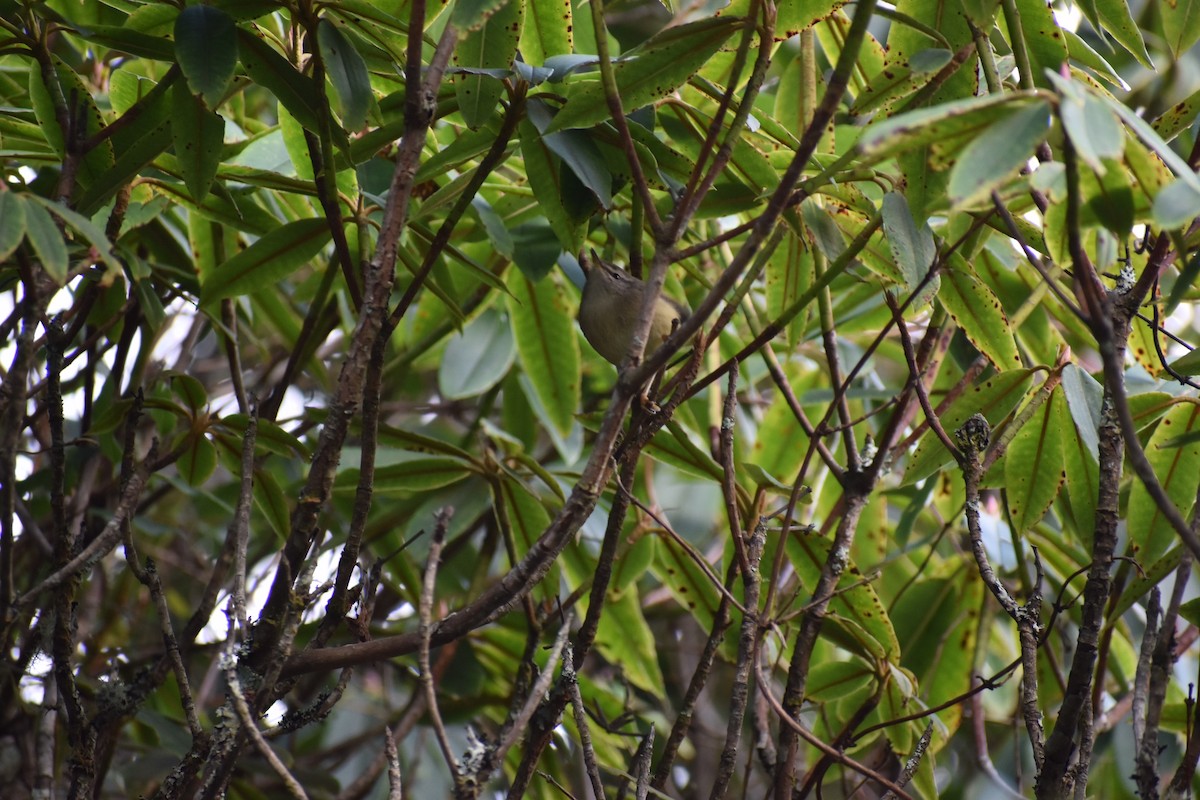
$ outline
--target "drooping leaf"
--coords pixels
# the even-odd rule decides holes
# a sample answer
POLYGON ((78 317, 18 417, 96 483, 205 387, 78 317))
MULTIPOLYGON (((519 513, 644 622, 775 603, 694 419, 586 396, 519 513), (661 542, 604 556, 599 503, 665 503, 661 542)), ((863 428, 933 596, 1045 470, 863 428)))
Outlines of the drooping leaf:
POLYGON ((1146 48, 1142 29, 1133 18, 1128 0, 1095 0, 1095 5, 1104 31, 1108 33, 1142 64, 1146 69, 1155 69, 1154 65, 1146 48))
POLYGON ((25 219, 24 204, 19 196, 11 190, 5 191, 0 189, 0 261, 6 259, 19 245, 25 236, 25 219))
MULTIPOLYGON (((1031 65, 1032 79, 1035 85, 1044 87, 1048 85, 1048 72, 1057 73, 1068 58, 1068 52, 1065 40, 1052 8, 1043 0, 1015 0, 1017 14, 1020 20, 1026 48, 1031 65)), ((1009 39, 1011 43, 1012 31, 1008 30, 1009 39)))
MULTIPOLYGON (((1088 448, 1087 440, 1080 431, 1071 415, 1070 394, 1064 379, 1063 391, 1056 391, 1051 399, 1052 423, 1059 428, 1062 441, 1063 471, 1066 476, 1067 495, 1074 516, 1076 533, 1090 549, 1091 540, 1095 525, 1095 511, 1099 484, 1097 455, 1088 448)), ((1093 428, 1092 437, 1097 436, 1093 428)))
POLYGON ((587 132, 570 130, 547 134, 553 118, 544 103, 533 101, 526 106, 529 119, 542 134, 543 145, 560 158, 584 187, 593 194, 603 208, 608 209, 612 204, 612 188, 613 178, 598 148, 587 132))
POLYGON ((26 237, 33 249, 41 266, 59 287, 66 283, 68 271, 68 253, 62 234, 47 211, 40 204, 21 198, 24 208, 26 237))
POLYGON ((1115 115, 1108 107, 1084 87, 1054 74, 1053 82, 1063 95, 1060 104, 1060 115, 1065 129, 1081 159, 1100 175, 1105 175, 1105 159, 1120 159, 1123 151, 1124 133, 1115 115))
POLYGON ((1063 467, 1063 432, 1059 425, 1065 409, 1056 409, 1054 405, 1066 403, 1057 389, 1033 416, 1016 434, 1008 446, 1005 464, 1005 482, 1010 517, 1017 533, 1025 531, 1039 522, 1057 495, 1066 477, 1063 467))
POLYGON ((518 0, 512 0, 503 5, 477 29, 469 31, 459 42, 455 50, 454 59, 458 67, 471 68, 471 72, 457 73, 454 83, 460 111, 469 128, 476 129, 485 123, 493 114, 504 91, 504 83, 485 73, 491 69, 507 69, 511 65, 516 54, 525 6, 518 0))
MULTIPOLYGON (((1161 419, 1145 448, 1146 456, 1167 495, 1185 519, 1189 518, 1200 480, 1200 438, 1180 444, 1176 441, 1200 429, 1200 404, 1189 398, 1179 400, 1161 419)), ((1141 481, 1135 478, 1130 494, 1127 518, 1130 552, 1142 563, 1151 564, 1170 547, 1177 535, 1141 481)))
POLYGON ((1174 58, 1178 59, 1200 39, 1200 3, 1196 0, 1175 0, 1175 2, 1165 2, 1158 6, 1161 21, 1163 38, 1174 58))
POLYGON ((209 109, 215 109, 231 85, 238 59, 238 47, 235 21, 227 13, 210 5, 190 5, 179 13, 174 25, 175 55, 192 93, 201 96, 209 109))
POLYGON ((581 227, 569 217, 561 201, 562 171, 566 168, 559 157, 550 149, 543 136, 529 119, 525 118, 517 125, 522 154, 530 186, 538 200, 541 209, 564 250, 572 253, 579 252, 582 245, 581 227))
MULTIPOLYGON (((66 227, 74 231, 85 240, 95 253, 98 259, 108 265, 112 269, 120 271, 122 265, 112 252, 111 246, 103 230, 89 219, 60 203, 35 195, 30 194, 22 197, 23 202, 38 204, 62 221, 66 227)), ((24 218, 22 212, 17 212, 17 216, 24 218)))
POLYGON ((511 294, 506 300, 519 360, 536 394, 549 418, 548 422, 565 438, 574 425, 574 414, 578 410, 580 394, 578 344, 572 315, 565 291, 557 280, 548 278, 535 283, 518 270, 513 270, 507 284, 511 294))
POLYGON ((572 9, 570 0, 527 0, 524 19, 520 34, 520 50, 526 62, 536 65, 544 65, 549 57, 572 53, 573 34, 572 25, 572 9))
POLYGON ((355 48, 351 40, 341 32, 338 27, 323 18, 318 27, 318 40, 324 65, 334 90, 343 127, 348 131, 356 131, 364 127, 373 97, 370 80, 365 61, 355 48))
POLYGON ((975 276, 966 261, 956 252, 947 259, 948 268, 942 271, 943 280, 937 296, 977 349, 984 353, 998 369, 1013 369, 1021 366, 1021 359, 1011 327, 1000 303, 990 288, 975 276))
POLYGON ((905 279, 905 289, 911 292, 926 275, 937 254, 937 249, 932 232, 926 223, 918 227, 902 194, 892 192, 884 196, 882 206, 882 220, 891 252, 905 279))
MULTIPOLYGON (((771 321, 778 320, 802 295, 812 284, 814 277, 814 261, 811 249, 805 246, 798 235, 790 230, 768 260, 764 274, 768 316, 771 321)), ((793 349, 804 333, 808 321, 807 308, 788 323, 786 332, 789 349, 793 349)))
POLYGON ((182 169, 185 183, 194 200, 200 203, 208 193, 220 165, 225 126, 225 120, 218 114, 209 110, 192 94, 187 86, 179 84, 174 87, 172 94, 172 135, 176 156, 182 169))
POLYGON ((266 88, 305 129, 316 131, 320 129, 321 101, 319 89, 310 77, 302 73, 269 45, 261 36, 240 28, 237 32, 240 57, 244 68, 255 83, 266 88))

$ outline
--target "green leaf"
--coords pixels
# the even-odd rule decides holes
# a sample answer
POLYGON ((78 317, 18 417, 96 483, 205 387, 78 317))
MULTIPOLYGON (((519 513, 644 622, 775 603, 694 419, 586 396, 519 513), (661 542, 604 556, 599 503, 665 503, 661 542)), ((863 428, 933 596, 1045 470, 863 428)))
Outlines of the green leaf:
POLYGON ((1189 376, 1200 375, 1200 349, 1193 349, 1192 351, 1172 362, 1171 367, 1177 372, 1183 375, 1189 376))
POLYGON ((373 96, 366 64, 350 40, 333 24, 323 18, 318 27, 318 40, 322 59, 327 73, 333 86, 343 127, 349 131, 356 131, 364 127, 373 96))
MULTIPOLYGON (((1056 391, 1051 399, 1052 424, 1059 428, 1062 441, 1063 471, 1066 477, 1067 493, 1075 523, 1075 531, 1089 548, 1095 524, 1095 514, 1099 483, 1097 456, 1089 449, 1087 441, 1080 431, 1072 417, 1070 406, 1070 392, 1064 379, 1062 392, 1056 391)), ((1091 437, 1097 436, 1093 427, 1091 437)))
MULTIPOLYGON (((375 492, 384 495, 422 492, 440 488, 454 484, 472 474, 470 466, 457 459, 442 457, 416 457, 393 464, 376 467, 372 485, 375 492)), ((341 493, 353 493, 357 488, 361 474, 359 469, 351 468, 338 473, 335 491, 341 493)))
MULTIPOLYGON (((738 19, 721 17, 706 19, 669 28, 661 32, 613 64, 613 72, 623 105, 629 112, 667 96, 691 77, 724 43, 742 23, 738 19)), ((565 105, 545 133, 572 128, 589 127, 611 117, 600 80, 592 80, 572 87, 565 105)))
POLYGON ((47 211, 41 206, 22 197, 24 208, 26 236, 46 273, 60 286, 66 283, 69 267, 67 250, 62 234, 47 211))
POLYGON ((184 84, 177 84, 172 91, 172 135, 176 156, 183 173, 184 181, 194 201, 201 202, 208 193, 220 165, 224 138, 225 120, 218 114, 209 110, 184 84))
POLYGON ((184 479, 191 487, 198 487, 205 483, 215 472, 218 462, 218 452, 213 442, 203 435, 196 435, 191 441, 175 465, 184 479))
POLYGON ((175 56, 193 94, 200 95, 209 109, 215 109, 231 85, 238 59, 238 51, 235 20, 223 11, 208 5, 192 5, 181 11, 174 24, 175 56))
POLYGON ((105 25, 93 25, 76 28, 76 35, 85 40, 115 50, 143 58, 168 62, 175 61, 176 52, 171 40, 161 36, 157 36, 119 26, 105 25))
POLYGON ((1131 14, 1128 0, 1094 0, 1104 32, 1108 33, 1141 63, 1145 67, 1152 71, 1155 67, 1146 48, 1142 30, 1131 14))
POLYGON ((1107 94, 1101 94, 1098 98, 1108 106, 1128 128, 1132 130, 1143 143, 1156 154, 1178 178, 1191 184, 1196 190, 1200 192, 1200 179, 1190 167, 1158 134, 1153 128, 1132 109, 1107 94))
POLYGON ((902 194, 893 192, 884 196, 882 206, 882 221, 891 254, 904 274, 906 291, 911 292, 927 274, 937 254, 937 248, 932 233, 927 224, 917 226, 902 194))
MULTIPOLYGON (((1014 0, 1031 65, 1032 78, 1035 84, 1042 87, 1048 86, 1049 77, 1046 72, 1057 73, 1068 59, 1068 52, 1066 43, 1051 6, 1043 0, 1014 0)), ((1005 24, 1005 29, 1011 42, 1012 37, 1005 24)))
POLYGON ((1152 127, 1165 141, 1171 141, 1180 133, 1190 127, 1200 112, 1200 90, 1197 90, 1165 111, 1153 121, 1152 127))
POLYGON ((624 552, 620 554, 613 573, 611 585, 613 590, 619 594, 627 590, 647 571, 654 560, 657 541, 653 535, 642 535, 634 540, 624 552))
POLYGON ((637 591, 626 591, 615 597, 610 596, 605 605, 605 613, 601 615, 595 642, 596 646, 609 663, 620 665, 622 675, 637 687, 653 696, 659 697, 664 696, 666 691, 662 673, 658 663, 658 643, 644 616, 637 591))
POLYGON ((1067 44, 1069 56, 1072 61, 1091 70, 1094 74, 1106 80, 1117 89, 1124 91, 1131 89, 1114 67, 1075 32, 1068 29, 1062 29, 1067 44))
MULTIPOLYGON (((776 16, 776 27, 774 37, 776 41, 784 41, 810 28, 833 13, 847 3, 847 0, 788 0, 777 5, 776 16)), ((731 16, 744 17, 750 10, 750 0, 734 0, 718 12, 722 16, 731 16)))
POLYGON ((254 473, 253 498, 255 505, 266 520, 272 530, 281 541, 290 532, 290 509, 287 497, 273 473, 264 468, 255 468, 254 473))
MULTIPOLYGON (((256 448, 288 458, 297 457, 307 459, 311 457, 310 450, 303 442, 276 423, 265 419, 257 419, 256 424, 256 448)), ((239 437, 244 437, 248 429, 249 417, 245 414, 237 413, 223 416, 214 424, 231 432, 239 437)))
MULTIPOLYGON (((68 227, 80 234, 95 251, 100 260, 114 270, 121 271, 122 265, 112 252, 110 243, 104 231, 89 219, 59 203, 33 194, 23 195, 23 200, 27 203, 37 203, 59 219, 68 227)), ((4 214, 0 208, 0 218, 4 214)), ((24 217, 18 212, 18 216, 24 217)))
MULTIPOLYGON (((1024 369, 1013 369, 1001 372, 984 382, 973 386, 951 404, 939 417, 944 429, 952 435, 972 414, 982 413, 994 429, 1020 402, 1032 371, 1024 369)), ((930 476, 952 462, 952 457, 940 440, 932 431, 926 431, 913 454, 904 473, 904 486, 930 476)))
POLYGON ((507 284, 511 294, 506 301, 518 355, 525 374, 553 426, 561 436, 566 437, 574 425, 574 415, 579 407, 581 389, 579 377, 579 351, 574 321, 565 291, 555 276, 534 283, 519 270, 511 272, 507 284))
POLYGON ((226 261, 216 269, 210 281, 202 284, 202 303, 209 306, 221 298, 250 294, 272 285, 288 275, 317 255, 331 238, 328 222, 322 217, 292 221, 265 235, 249 247, 226 261))
MULTIPOLYGON (((583 186, 593 194, 604 209, 612 207, 612 192, 613 176, 608 170, 606 163, 597 146, 587 132, 572 130, 546 134, 553 118, 544 102, 533 100, 527 104, 527 117, 541 133, 544 146, 561 159, 583 186)), ((560 182, 560 192, 564 189, 560 182)))
POLYGON ((1037 146, 1045 139, 1050 127, 1050 111, 1048 103, 1041 102, 1015 110, 1004 118, 991 124, 960 153, 949 177, 948 191, 951 203, 957 207, 969 206, 986 200, 988 194, 1006 181, 1028 162, 1037 146))
POLYGON ((648 455, 683 472, 703 479, 720 480, 722 473, 722 469, 708 452, 697 444, 686 428, 677 422, 672 420, 652 438, 646 450, 648 455))
POLYGON ((489 390, 502 379, 514 362, 516 353, 511 328, 498 312, 489 309, 474 320, 459 334, 450 339, 443 354, 438 372, 438 386, 442 395, 452 400, 477 396, 489 390))
MULTIPOLYGON (((1158 424, 1145 448, 1147 458, 1166 493, 1184 518, 1189 517, 1200 481, 1200 440, 1193 439, 1180 445, 1175 441, 1200 428, 1200 403, 1190 398, 1177 401, 1158 424)), ((1135 479, 1130 492, 1127 519, 1131 554, 1142 564, 1154 563, 1169 548, 1176 538, 1175 532, 1139 479, 1135 479)))
POLYGON ((94 180, 76 204, 77 210, 86 215, 91 215, 97 211, 135 176, 170 146, 172 139, 172 123, 167 119, 149 128, 118 156, 114 165, 106 172, 94 180))
MULTIPOLYGON (((784 235, 783 241, 777 246, 767 263, 764 274, 768 319, 772 321, 778 320, 811 286, 815 276, 815 262, 811 251, 794 231, 788 230, 784 235)), ((808 323, 808 309, 806 308, 788 323, 786 333, 789 350, 793 349, 803 336, 808 323)))
MULTIPOLYGON (((98 136, 105 123, 91 89, 73 69, 59 57, 53 56, 53 73, 47 76, 42 69, 28 69, 29 103, 46 142, 61 159, 66 153, 63 132, 59 123, 56 104, 73 105, 71 111, 74 124, 83 123, 81 138, 86 140, 98 136), (50 86, 43 82, 44 77, 50 79, 50 86)), ((102 138, 76 162, 76 182, 81 189, 86 189, 101 175, 111 168, 115 162, 112 138, 102 138)))
POLYGON ((509 0, 458 0, 451 14, 450 23, 461 32, 469 33, 480 29, 495 15, 499 13, 504 7, 511 4, 509 0))
POLYGON ((25 236, 25 213, 23 200, 17 194, 10 190, 0 190, 0 261, 6 259, 19 245, 25 236))
POLYGON ((981 352, 1000 370, 1019 368, 1022 363, 1013 332, 999 300, 988 286, 977 278, 964 258, 955 251, 947 260, 948 268, 941 272, 943 279, 937 296, 974 346, 981 352))
POLYGON ((1066 406, 1061 392, 1056 390, 1051 397, 1016 434, 1007 449, 1005 464, 1005 483, 1010 516, 1016 533, 1024 532, 1039 522, 1057 495, 1066 477, 1063 468, 1063 432, 1059 424, 1066 406), (1062 411, 1056 411, 1055 404, 1062 405, 1062 411))
POLYGON ((583 238, 580 226, 571 219, 563 206, 561 196, 562 172, 565 168, 560 158, 554 154, 534 124, 526 117, 519 122, 518 133, 522 155, 529 183, 542 211, 562 246, 567 252, 576 253, 581 249, 583 238))
MULTIPOLYGON (((536 495, 523 483, 505 476, 499 483, 498 490, 493 487, 493 501, 498 504, 502 503, 507 512, 510 529, 517 551, 515 555, 519 558, 525 555, 532 548, 549 526, 551 522, 550 514, 536 495)), ((550 601, 555 595, 554 590, 558 585, 558 565, 554 566, 547 578, 542 581, 542 595, 545 600, 550 601)))
POLYGON ((888 64, 877 74, 868 80, 865 88, 855 99, 851 112, 858 114, 865 114, 875 111, 890 111, 895 104, 928 84, 953 59, 953 54, 943 49, 931 49, 915 53, 909 65, 888 64))
POLYGON ((254 25, 255 34, 240 28, 237 32, 241 62, 247 73, 255 83, 267 89, 276 99, 305 129, 316 131, 321 127, 319 120, 322 113, 320 90, 312 78, 300 72, 263 39, 259 28, 254 25))
POLYGON ((1106 169, 1103 160, 1108 159, 1119 159, 1123 152, 1124 132, 1112 111, 1089 92, 1080 90, 1075 97, 1065 96, 1060 104, 1060 112, 1064 127, 1079 155, 1098 175, 1105 175, 1106 169))
POLYGON ((1174 2, 1165 2, 1158 5, 1164 40, 1175 59, 1180 59, 1200 38, 1200 0, 1174 0, 1174 2))
POLYGON ((1045 106, 1045 101, 1035 96, 1016 93, 996 93, 943 103, 931 108, 909 111, 870 126, 863 134, 858 145, 861 152, 869 161, 874 162, 935 143, 945 146, 956 141, 961 144, 989 128, 996 121, 1006 117, 1016 110, 1045 106))
MULTIPOLYGON (((481 70, 510 67, 516 54, 524 10, 520 1, 506 3, 479 28, 470 32, 458 42, 454 56, 455 63, 461 67, 481 70)), ((469 128, 477 129, 491 118, 504 91, 504 82, 484 73, 472 72, 457 74, 454 79, 455 91, 463 118, 469 128)))
POLYGON ((1200 214, 1200 187, 1192 180, 1181 179, 1172 183, 1158 193, 1153 202, 1152 211, 1155 223, 1166 228, 1178 228, 1188 224, 1200 214))
POLYGON ((681 541, 661 535, 654 553, 654 560, 651 565, 651 572, 669 591, 679 605, 705 630, 711 630, 720 601, 719 594, 708 574, 696 563, 681 541))
MULTIPOLYGON (((982 580, 972 580, 969 570, 959 570, 951 577, 929 575, 927 580, 913 582, 911 588, 896 599, 889 615, 895 627, 903 656, 900 663, 917 677, 923 690, 922 699, 930 705, 939 704, 970 690, 972 682, 972 661, 979 627, 975 611, 983 590, 982 580)), ((961 704, 955 704, 937 715, 953 729, 955 719, 961 715, 961 704)))
MULTIPOLYGON (((876 662, 892 659, 899 655, 900 647, 886 609, 872 586, 862 582, 860 570, 851 563, 841 577, 835 597, 830 602, 831 619, 836 630, 830 632, 839 644, 876 662)), ((826 538, 814 535, 788 537, 785 547, 791 564, 796 571, 803 587, 816 587, 828 557, 829 544, 826 538)))
POLYGON ((545 64, 547 57, 572 53, 573 36, 572 31, 572 8, 570 0, 527 0, 524 21, 521 31, 519 47, 526 63, 537 65, 545 64))

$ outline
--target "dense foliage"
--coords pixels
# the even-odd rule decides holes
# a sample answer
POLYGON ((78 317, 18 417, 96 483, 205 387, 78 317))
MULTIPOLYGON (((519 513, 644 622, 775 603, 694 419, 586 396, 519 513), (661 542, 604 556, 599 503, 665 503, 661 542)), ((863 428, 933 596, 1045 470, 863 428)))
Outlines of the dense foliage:
POLYGON ((179 0, 0 0, 0 786, 5 797, 821 797, 1184 796, 1200 755, 1195 695, 1197 611, 1187 591, 1199 542, 1195 512, 1200 473, 1197 329, 1200 146, 1194 146, 1200 3, 1088 0, 1051 9, 1041 0, 668 2, 545 0, 179 0), (621 370, 597 356, 576 328, 581 255, 591 249, 647 282, 645 308, 621 370), (659 291, 693 309, 661 348, 645 336, 659 291))

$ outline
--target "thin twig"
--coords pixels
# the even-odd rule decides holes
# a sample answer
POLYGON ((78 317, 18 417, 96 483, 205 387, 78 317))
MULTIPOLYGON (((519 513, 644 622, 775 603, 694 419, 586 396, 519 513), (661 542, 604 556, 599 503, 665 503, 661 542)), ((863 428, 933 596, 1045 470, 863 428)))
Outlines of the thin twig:
POLYGON ((307 795, 297 780, 279 759, 256 725, 242 689, 238 675, 238 661, 233 651, 236 639, 231 635, 222 658, 227 685, 233 705, 242 724, 242 729, 249 737, 260 754, 280 779, 290 796, 299 800, 307 800, 307 795))
POLYGON ((432 629, 432 611, 438 567, 448 525, 454 509, 443 509, 437 513, 435 527, 432 537, 419 602, 419 629, 421 644, 418 654, 419 675, 432 725, 444 759, 451 774, 456 791, 462 784, 462 775, 459 763, 453 752, 440 712, 430 662, 430 636, 432 629))
POLYGON ((563 660, 563 679, 567 686, 583 755, 585 767, 595 800, 604 800, 604 789, 591 739, 587 717, 572 657, 569 652, 563 660))

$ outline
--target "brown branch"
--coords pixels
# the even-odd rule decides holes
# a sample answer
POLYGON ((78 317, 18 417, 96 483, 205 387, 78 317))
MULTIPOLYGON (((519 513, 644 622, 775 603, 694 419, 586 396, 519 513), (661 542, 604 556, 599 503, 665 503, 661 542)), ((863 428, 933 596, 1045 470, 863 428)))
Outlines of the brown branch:
POLYGON ((436 524, 432 537, 419 602, 419 633, 421 640, 418 652, 418 671, 428 711, 440 750, 452 777, 456 798, 464 790, 464 782, 459 763, 453 752, 439 709, 433 675, 430 664, 430 636, 432 628, 432 611, 436 582, 436 577, 447 528, 453 509, 443 509, 436 514, 436 524))
MULTIPOLYGON (((280 562, 256 632, 251 664, 260 669, 275 658, 295 578, 316 537, 318 517, 329 498, 349 424, 361 402, 369 359, 386 321, 388 303, 394 279, 398 245, 407 217, 407 212, 419 159, 436 107, 436 95, 458 34, 453 26, 447 25, 421 82, 421 36, 410 36, 406 74, 406 129, 398 153, 375 257, 365 270, 362 312, 349 345, 306 481, 291 518, 291 530, 282 549, 280 562)), ((425 8, 424 0, 413 0, 409 30, 424 30, 425 8)))

